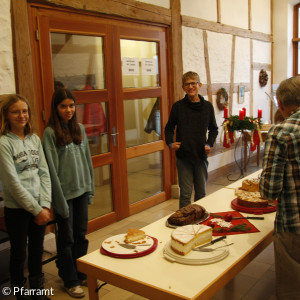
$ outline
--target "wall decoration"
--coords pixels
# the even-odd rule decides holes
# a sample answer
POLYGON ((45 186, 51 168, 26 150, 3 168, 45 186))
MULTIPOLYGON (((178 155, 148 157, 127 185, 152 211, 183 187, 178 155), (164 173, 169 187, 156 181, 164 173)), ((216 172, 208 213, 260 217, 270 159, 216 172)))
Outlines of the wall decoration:
POLYGON ((238 89, 238 102, 239 104, 244 103, 245 91, 245 86, 241 85, 240 85, 238 89))
POLYGON ((263 69, 262 69, 259 74, 259 82, 261 87, 267 86, 266 85, 268 81, 268 76, 267 72, 263 69))
POLYGON ((224 110, 224 108, 228 106, 228 94, 225 88, 222 88, 217 91, 217 105, 219 109, 220 110, 224 110))

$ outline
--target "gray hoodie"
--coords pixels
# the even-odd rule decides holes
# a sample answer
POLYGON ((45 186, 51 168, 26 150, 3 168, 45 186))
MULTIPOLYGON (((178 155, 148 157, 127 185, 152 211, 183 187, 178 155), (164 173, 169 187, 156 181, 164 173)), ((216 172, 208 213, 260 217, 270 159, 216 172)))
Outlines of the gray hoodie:
POLYGON ((0 136, 0 179, 2 182, 4 205, 9 208, 22 208, 36 216, 42 211, 42 207, 50 208, 51 204, 51 184, 49 172, 40 139, 37 135, 27 135, 24 140, 23 140, 13 133, 9 132, 10 133, 0 136))

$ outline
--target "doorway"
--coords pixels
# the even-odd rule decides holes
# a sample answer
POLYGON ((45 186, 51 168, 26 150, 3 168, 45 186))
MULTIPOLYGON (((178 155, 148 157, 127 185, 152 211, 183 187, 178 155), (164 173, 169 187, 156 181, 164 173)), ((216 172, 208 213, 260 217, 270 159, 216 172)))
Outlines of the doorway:
POLYGON ((167 27, 125 21, 73 11, 57 9, 31 4, 29 8, 30 27, 35 34, 31 37, 33 56, 37 98, 42 99, 39 104, 42 115, 40 126, 44 129, 50 114, 51 99, 55 86, 62 85, 69 88, 75 95, 78 121, 85 126, 93 161, 96 191, 93 204, 89 206, 89 231, 92 231, 150 207, 165 200, 170 197, 170 177, 169 152, 164 142, 163 129, 168 117, 167 46, 167 27))

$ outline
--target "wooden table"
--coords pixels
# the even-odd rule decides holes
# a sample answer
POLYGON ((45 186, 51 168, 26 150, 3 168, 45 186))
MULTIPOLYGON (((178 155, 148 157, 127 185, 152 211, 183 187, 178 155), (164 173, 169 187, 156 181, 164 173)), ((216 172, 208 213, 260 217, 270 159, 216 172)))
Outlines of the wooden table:
MULTIPOLYGON (((209 299, 214 295, 233 278, 267 246, 272 242, 275 213, 264 214, 265 220, 250 220, 260 231, 256 233, 231 235, 227 236, 227 243, 234 243, 230 248, 229 256, 223 260, 213 264, 205 265, 185 265, 174 262, 174 263, 167 261, 163 255, 163 249, 165 245, 170 239, 170 235, 173 229, 166 227, 165 224, 167 216, 143 228, 146 234, 158 238, 158 248, 152 253, 146 256, 132 259, 119 259, 103 255, 97 250, 79 259, 78 260, 78 269, 82 272, 86 273, 88 277, 89 299, 98 299, 98 295, 95 291, 96 287, 96 278, 121 288, 151 299, 161 299, 165 300, 172 299, 209 299)), ((234 188, 241 187, 241 180, 240 180, 198 201, 203 206, 210 212, 217 212, 232 211, 231 206, 231 202, 234 198, 234 188)), ((245 178, 257 177, 261 171, 259 171, 245 178)))

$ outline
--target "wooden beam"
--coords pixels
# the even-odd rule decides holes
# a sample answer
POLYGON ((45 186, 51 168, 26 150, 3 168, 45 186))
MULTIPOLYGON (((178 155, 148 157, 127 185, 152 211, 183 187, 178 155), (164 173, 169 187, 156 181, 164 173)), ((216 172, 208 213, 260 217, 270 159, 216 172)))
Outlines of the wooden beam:
POLYGON ((251 1, 253 0, 248 0, 248 30, 251 30, 252 28, 252 14, 251 1))
POLYGON ((220 0, 216 0, 217 2, 217 23, 221 23, 221 11, 220 0))
POLYGON ((232 26, 221 24, 214 22, 205 20, 198 18, 183 15, 182 18, 182 25, 188 27, 197 28, 210 31, 221 33, 234 35, 246 38, 249 38, 262 41, 268 42, 272 42, 272 35, 267 34, 253 31, 232 26))
POLYGON ((233 102, 234 84, 234 77, 235 59, 235 51, 236 37, 234 34, 232 37, 232 43, 231 60, 231 67, 230 80, 230 84, 229 99, 229 114, 232 115, 233 102))
POLYGON ((32 116, 32 120, 35 131, 38 131, 38 119, 36 115, 38 104, 35 98, 32 62, 32 54, 30 44, 29 27, 27 9, 27 0, 12 0, 11 3, 12 27, 13 45, 14 61, 14 65, 16 88, 16 92, 22 95, 27 98, 30 104, 31 110, 33 112, 32 116))
POLYGON ((264 63, 257 63, 253 62, 252 64, 253 66, 253 70, 259 70, 264 69, 268 71, 271 71, 272 69, 272 64, 264 63))
MULTIPOLYGON (((180 0, 170 0, 171 16, 172 14, 171 27, 170 61, 172 77, 171 84, 171 97, 169 107, 171 107, 173 103, 183 97, 182 82, 183 67, 182 52, 182 33, 181 14, 180 0)), ((178 181, 176 169, 175 156, 172 152, 171 161, 171 184, 178 184, 178 181)))
POLYGON ((208 42, 207 39, 207 33, 204 29, 203 34, 204 54, 206 71, 207 81, 207 93, 209 102, 213 103, 212 102, 212 93, 211 78, 209 60, 208 42))
POLYGON ((113 15, 143 21, 159 23, 169 25, 171 24, 171 13, 170 9, 165 8, 146 3, 141 2, 133 0, 40 0, 41 3, 47 4, 51 3, 58 6, 69 7, 86 11, 95 12, 109 15, 113 15))

